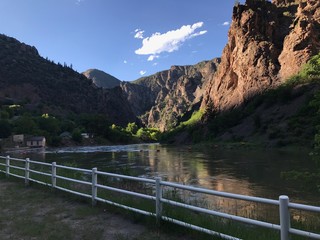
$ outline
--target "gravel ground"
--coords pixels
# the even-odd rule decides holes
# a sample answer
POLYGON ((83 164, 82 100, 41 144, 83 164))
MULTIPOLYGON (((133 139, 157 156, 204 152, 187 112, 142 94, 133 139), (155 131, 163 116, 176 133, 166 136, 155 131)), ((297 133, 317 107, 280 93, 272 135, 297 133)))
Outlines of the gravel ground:
POLYGON ((171 240, 191 239, 189 237, 183 236, 170 236, 153 228, 152 229, 140 223, 135 223, 131 217, 109 212, 101 207, 92 208, 88 202, 81 202, 58 193, 39 187, 25 187, 23 182, 11 181, 6 179, 0 178, 0 239, 3 240, 38 240, 52 240, 66 239, 69 240, 75 239, 92 240, 98 239, 111 240, 150 240, 162 240, 166 239, 171 240))

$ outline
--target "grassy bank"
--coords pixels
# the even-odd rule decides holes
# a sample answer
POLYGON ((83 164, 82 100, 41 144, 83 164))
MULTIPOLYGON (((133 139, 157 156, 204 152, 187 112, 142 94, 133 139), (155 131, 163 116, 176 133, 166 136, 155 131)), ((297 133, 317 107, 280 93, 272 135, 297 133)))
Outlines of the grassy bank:
POLYGON ((177 240, 188 239, 188 237, 176 235, 171 233, 170 236, 154 228, 153 229, 137 223, 134 219, 110 211, 102 205, 92 209, 90 204, 82 199, 71 197, 68 195, 58 192, 36 185, 25 188, 22 181, 13 179, 7 180, 2 176, 0 176, 0 239, 4 240, 9 239, 32 239, 36 240, 77 239, 87 240, 91 239, 126 240, 177 240))
MULTIPOLYGON (((10 184, 0 189, 0 202, 2 207, 0 214, 0 227, 6 229, 3 236, 10 236, 11 232, 15 234, 25 235, 38 239, 61 239, 62 234, 69 239, 78 239, 80 233, 80 239, 88 239, 93 234, 98 239, 155 239, 176 239, 220 239, 181 227, 169 222, 162 222, 159 229, 154 218, 148 217, 112 206, 100 203, 96 208, 90 208, 91 201, 56 190, 52 191, 47 187, 31 183, 31 187, 23 187, 23 181, 10 177, 10 182, 4 178, 4 174, 0 174, 0 184, 10 184), (121 233, 121 226, 112 237, 106 238, 106 232, 115 230, 108 230, 111 221, 118 223, 123 216, 126 220, 123 226, 130 226, 128 232, 121 233), (142 229, 144 230, 134 235, 130 230, 142 229), (117 215, 119 219, 109 218, 110 214, 117 215)), ((163 215, 171 218, 226 234, 244 239, 278 239, 279 232, 271 230, 260 228, 194 212, 181 208, 163 204, 163 215)), ((98 197, 128 206, 151 212, 155 212, 155 205, 154 201, 137 198, 105 190, 99 189, 98 197)), ((145 185, 127 180, 114 179, 99 177, 99 183, 105 185, 149 195, 153 195, 153 189, 145 185)), ((166 190, 164 192, 164 198, 179 202, 212 209, 217 209, 204 201, 190 197, 183 198, 180 192, 176 189, 166 190)), ((91 188, 76 184, 61 181, 58 185, 80 192, 90 194, 91 188)), ((67 177, 89 181, 84 175, 72 173, 65 168, 60 174, 67 177)), ((292 221, 294 227, 306 229, 303 222, 292 221)), ((46 176, 42 177, 30 176, 34 178, 46 182, 50 181, 46 176)), ((317 232, 320 230, 312 226, 306 226, 308 230, 317 232)), ((20 170, 15 170, 14 173, 21 174, 20 170)), ((291 239, 304 239, 296 236, 291 239)), ((0 232, 0 239, 13 239, 11 238, 2 238, 0 232)))

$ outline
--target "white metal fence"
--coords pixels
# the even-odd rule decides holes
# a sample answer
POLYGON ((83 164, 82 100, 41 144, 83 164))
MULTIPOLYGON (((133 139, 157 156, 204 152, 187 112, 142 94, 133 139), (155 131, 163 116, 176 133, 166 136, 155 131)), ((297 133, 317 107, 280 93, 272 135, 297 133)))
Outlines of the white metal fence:
POLYGON ((278 200, 269 199, 217 191, 174 183, 160 180, 162 178, 148 179, 98 171, 96 167, 91 170, 78 168, 69 166, 59 165, 54 162, 52 164, 43 162, 33 161, 29 159, 23 159, 0 156, 0 172, 4 173, 7 177, 12 176, 24 179, 26 186, 31 181, 80 196, 91 199, 93 206, 98 202, 110 204, 119 207, 142 214, 155 217, 158 221, 162 220, 171 222, 191 229, 196 230, 212 235, 221 237, 223 239, 240 239, 235 237, 231 236, 175 219, 164 215, 162 210, 163 204, 167 204, 196 212, 244 223, 265 228, 273 229, 280 232, 280 240, 289 240, 291 235, 299 235, 307 238, 320 239, 320 234, 293 228, 290 225, 290 209, 314 212, 315 213, 320 213, 320 207, 293 203, 289 202, 289 198, 285 195, 281 195, 278 200), (226 198, 273 205, 279 207, 280 224, 275 224, 221 212, 202 207, 196 206, 165 198, 163 191, 163 187, 170 187, 175 189, 186 190, 196 193, 201 193, 226 198), (154 211, 148 211, 128 206, 99 196, 99 189, 110 191, 149 200, 154 201, 154 211), (140 183, 152 185, 154 190, 151 195, 109 186, 100 183, 99 179, 104 176, 118 179, 136 181, 140 183), (75 184, 87 186, 90 190, 90 194, 74 190, 64 186, 60 186, 56 183, 58 179, 75 184), (57 169, 63 170, 74 171, 82 174, 82 179, 71 178, 57 173, 57 169), (50 180, 31 178, 30 173, 34 175, 41 176, 50 180))

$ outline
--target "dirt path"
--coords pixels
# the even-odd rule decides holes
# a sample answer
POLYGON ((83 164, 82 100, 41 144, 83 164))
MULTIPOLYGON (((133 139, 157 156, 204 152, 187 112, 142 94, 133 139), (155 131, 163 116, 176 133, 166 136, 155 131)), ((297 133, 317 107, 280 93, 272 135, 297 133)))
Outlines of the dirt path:
POLYGON ((32 187, 24 187, 23 182, 12 182, 0 177, 0 240, 15 240, 19 239, 24 240, 55 240, 64 239, 71 240, 75 239, 92 240, 100 239, 109 240, 146 240, 150 239, 155 240, 179 240, 188 238, 181 236, 172 237, 149 228, 141 224, 136 224, 131 220, 122 215, 111 213, 100 207, 92 208, 88 202, 81 202, 73 200, 55 193, 49 190, 32 187))

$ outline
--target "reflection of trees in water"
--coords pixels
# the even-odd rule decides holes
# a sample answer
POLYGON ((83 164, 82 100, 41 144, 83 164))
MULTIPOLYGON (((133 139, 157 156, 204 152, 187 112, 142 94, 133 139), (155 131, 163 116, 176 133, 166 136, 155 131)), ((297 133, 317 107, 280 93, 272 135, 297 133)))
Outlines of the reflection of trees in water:
MULTIPOLYGON (((208 194, 196 193, 185 190, 174 189, 167 187, 165 189, 166 194, 165 195, 174 199, 177 199, 185 203, 197 206, 203 207, 214 210, 239 216, 246 217, 263 221, 270 221, 277 224, 279 217, 279 210, 277 207, 265 204, 255 203, 247 201, 239 200, 232 199, 224 197, 214 196, 208 194)), ((217 175, 213 182, 211 189, 215 189, 219 191, 230 192, 237 192, 240 194, 254 196, 254 191, 250 187, 249 183, 245 181, 239 181, 236 179, 231 179, 226 175, 217 175)))
MULTIPOLYGON (((131 175, 152 177, 161 176, 164 180, 222 191, 246 195, 278 199, 279 194, 287 194, 294 202, 303 200, 306 196, 303 188, 295 188, 294 192, 290 187, 291 182, 280 178, 280 172, 296 169, 310 169, 313 165, 308 162, 309 157, 306 151, 299 150, 295 151, 272 150, 222 149, 206 149, 200 152, 186 147, 166 147, 158 145, 139 145, 132 147, 119 146, 111 152, 72 153, 58 154, 57 153, 28 155, 20 153, 19 157, 24 158, 28 157, 35 160, 50 162, 56 161, 59 165, 65 162, 76 162, 77 167, 84 168, 98 167, 99 171, 107 171, 131 175)), ((270 221, 277 223, 278 215, 278 209, 269 205, 259 204, 213 196, 203 195, 182 191, 177 191, 184 202, 191 202, 195 204, 203 204, 212 209, 241 216, 270 221)), ((296 221, 305 222, 304 214, 293 210, 292 215, 296 221)))
MULTIPOLYGON (((189 152, 187 149, 161 149, 161 153, 149 152, 149 160, 152 170, 163 175, 164 180, 203 187, 216 190, 252 196, 267 197, 267 198, 278 199, 279 195, 287 193, 290 197, 290 192, 286 182, 281 182, 280 174, 283 169, 287 169, 295 166, 308 165, 300 159, 305 159, 306 153, 302 151, 298 153, 294 152, 285 152, 276 150, 272 151, 229 150, 225 152, 218 151, 210 153, 189 152)), ((189 193, 185 191, 179 191, 180 197, 183 201, 195 201, 206 205, 210 205, 210 208, 224 212, 252 218, 264 221, 270 221, 278 224, 279 214, 278 207, 265 204, 242 201, 212 196, 189 193)), ((297 213, 293 212, 292 215, 295 219, 303 219, 297 213)))

